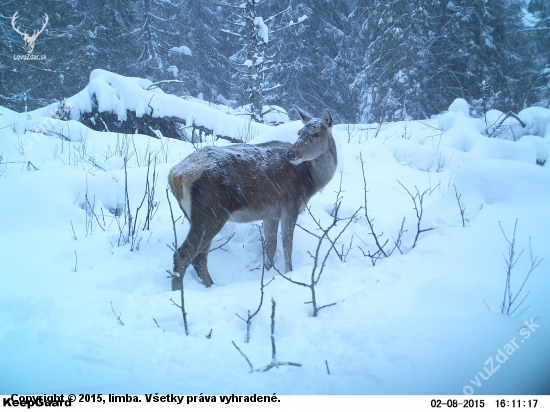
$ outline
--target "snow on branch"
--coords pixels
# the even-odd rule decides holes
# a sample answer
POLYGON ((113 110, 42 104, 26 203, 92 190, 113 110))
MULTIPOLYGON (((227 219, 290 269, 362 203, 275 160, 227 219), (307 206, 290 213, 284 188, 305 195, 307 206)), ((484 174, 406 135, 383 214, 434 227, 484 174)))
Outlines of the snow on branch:
POLYGON ((307 15, 303 15, 295 22, 292 20, 290 21, 288 25, 287 25, 271 31, 274 33, 281 31, 299 24, 308 19, 308 17, 307 15))
POLYGON ((260 38, 266 45, 269 41, 269 29, 267 25, 264 22, 262 17, 257 16, 254 20, 254 25, 258 28, 257 37, 260 38))

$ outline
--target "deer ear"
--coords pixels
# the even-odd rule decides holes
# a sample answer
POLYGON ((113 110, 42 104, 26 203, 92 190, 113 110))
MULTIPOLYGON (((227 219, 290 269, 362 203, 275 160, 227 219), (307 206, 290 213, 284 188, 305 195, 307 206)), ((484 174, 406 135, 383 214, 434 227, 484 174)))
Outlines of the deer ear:
POLYGON ((322 113, 321 117, 322 123, 323 126, 328 129, 332 127, 333 125, 333 120, 329 110, 327 109, 325 109, 322 113))
POLYGON ((295 111, 297 112, 303 123, 303 124, 307 124, 311 119, 311 116, 301 109, 300 109, 296 106, 294 106, 295 111))

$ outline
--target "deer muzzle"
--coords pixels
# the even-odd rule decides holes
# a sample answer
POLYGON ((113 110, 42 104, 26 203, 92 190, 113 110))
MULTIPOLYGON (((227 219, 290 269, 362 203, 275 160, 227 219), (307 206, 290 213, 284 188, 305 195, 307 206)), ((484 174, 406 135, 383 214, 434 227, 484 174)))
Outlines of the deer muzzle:
POLYGON ((287 153, 287 157, 290 163, 294 165, 298 165, 303 162, 303 157, 301 154, 297 154, 294 150, 290 149, 287 153))

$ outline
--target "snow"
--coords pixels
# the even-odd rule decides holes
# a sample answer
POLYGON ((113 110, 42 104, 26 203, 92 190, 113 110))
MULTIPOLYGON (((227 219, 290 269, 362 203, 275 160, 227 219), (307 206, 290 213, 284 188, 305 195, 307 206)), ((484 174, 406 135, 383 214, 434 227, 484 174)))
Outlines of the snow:
POLYGON ((178 47, 174 47, 170 49, 170 52, 176 53, 187 56, 192 56, 192 53, 190 49, 186 46, 182 46, 178 47))
POLYGON ((550 122, 550 109, 546 109, 541 107, 531 107, 523 110, 518 113, 518 117, 526 124, 526 134, 535 135, 543 137, 547 134, 550 138, 550 132, 546 130, 548 130, 548 126, 550 122))
MULTIPOLYGON (((192 144, 171 139, 91 131, 76 121, 47 119, 54 105, 22 115, 0 107, 0 255, 3 283, 0 294, 0 393, 78 393, 407 394, 549 394, 550 318, 548 309, 550 245, 548 140, 540 135, 545 116, 538 109, 525 112, 532 120, 529 134, 516 141, 488 138, 480 133, 485 120, 468 118, 462 109, 431 120, 383 124, 376 136, 378 125, 334 125, 341 169, 327 187, 310 200, 311 212, 325 228, 332 222, 331 212, 342 176, 341 217, 349 217, 364 201, 361 155, 366 179, 369 216, 374 218, 375 231, 391 242, 406 217, 401 249, 373 266, 364 253, 376 250, 364 213, 341 235, 337 249, 346 251, 353 235, 353 243, 344 263, 332 252, 316 290, 319 304, 338 303, 321 310, 313 319, 308 290, 284 280, 271 269, 265 279, 276 279, 265 288, 264 306, 252 322, 250 343, 245 343, 246 324, 238 318, 258 306, 262 255, 257 225, 228 223, 215 239, 213 246, 229 242, 209 255, 209 269, 215 284, 210 290, 200 284, 192 267, 184 278, 190 336, 184 334, 181 312, 169 300, 179 301, 179 292, 171 292, 166 270, 172 270, 172 225, 165 189, 170 168, 195 149, 192 144), (130 208, 135 212, 145 192, 148 156, 156 160, 157 183, 154 200, 161 203, 148 231, 138 231, 140 249, 131 251, 129 244, 118 245, 120 236, 116 218, 125 205, 124 157, 129 157, 127 175, 130 208), (519 299, 529 293, 522 308, 512 317, 500 313, 506 275, 503 259, 508 247, 500 226, 510 239, 517 218, 516 249, 523 252, 512 274, 512 291, 517 292, 530 266, 529 248, 543 262, 530 276, 519 299), (271 362, 270 298, 277 301, 275 335, 278 360, 302 363, 302 367, 281 366, 264 373, 252 373, 231 342, 235 341, 257 369, 271 362), (411 249, 416 231, 416 217, 411 199, 400 183, 413 193, 426 191, 421 227, 434 229, 421 233, 415 248, 411 249), (519 346, 489 378, 485 369, 490 357, 495 361, 513 339, 519 346), (466 216, 463 227, 457 196, 466 216), (70 141, 59 139, 60 130, 70 141), (125 325, 118 324, 114 311, 125 325)), ((66 100, 72 105, 71 117, 89 106, 94 93, 101 107, 123 116, 126 109, 161 114, 200 120, 233 137, 248 121, 200 99, 181 99, 147 88, 151 82, 94 71, 89 85, 78 95, 66 100)), ((297 227, 294 242, 292 279, 306 282, 311 273, 317 239, 297 227)), ((302 122, 290 122, 274 127, 252 124, 257 130, 251 144, 274 139, 293 142, 302 122)), ((306 211, 297 222, 312 233, 318 228, 306 211)), ((180 244, 190 225, 181 218, 176 225, 180 244)), ((275 266, 284 267, 281 245, 275 254, 275 266)), ((225 140, 212 140, 202 145, 229 145, 225 140)), ((172 197, 175 218, 183 214, 172 197)))
POLYGON ((469 117, 469 105, 464 99, 458 98, 453 101, 453 102, 449 107, 449 112, 458 113, 462 113, 465 117, 469 117))
POLYGON ((177 78, 179 71, 179 70, 176 65, 172 65, 168 67, 167 71, 172 74, 173 77, 176 78, 177 78))
POLYGON ((264 105, 263 108, 263 119, 266 124, 277 125, 289 122, 289 117, 285 109, 279 106, 275 105, 264 105))
MULTIPOLYGON (((285 109, 279 106, 275 105, 264 105, 262 109, 264 116, 263 114, 264 123, 270 125, 277 125, 289 122, 289 117, 285 109)), ((234 109, 228 109, 228 113, 236 115, 244 119, 250 120, 251 106, 249 105, 245 105, 243 106, 239 106, 234 109)), ((263 130, 267 132, 268 128, 263 130)))
POLYGON ((489 135, 496 137, 500 139, 515 141, 525 134, 525 130, 521 126, 520 122, 516 119, 508 116, 504 113, 498 110, 493 110, 488 111, 485 115, 485 120, 488 127, 487 128, 489 135))
POLYGON ((516 119, 515 117, 497 110, 489 110, 485 115, 485 123, 479 122, 481 132, 485 124, 489 135, 501 139, 514 141, 518 140, 524 136, 538 136, 546 138, 550 138, 550 109, 546 109, 541 107, 529 107, 519 112, 516 119), (519 122, 523 122, 523 125, 519 122))
POLYGON ((254 24, 258 29, 257 35, 266 45, 269 41, 269 29, 267 25, 264 22, 262 17, 258 16, 254 18, 254 24))
POLYGON ((308 16, 306 15, 301 15, 303 16, 299 17, 296 23, 292 20, 291 19, 288 26, 290 26, 288 27, 295 25, 295 24, 299 24, 308 19, 308 16))

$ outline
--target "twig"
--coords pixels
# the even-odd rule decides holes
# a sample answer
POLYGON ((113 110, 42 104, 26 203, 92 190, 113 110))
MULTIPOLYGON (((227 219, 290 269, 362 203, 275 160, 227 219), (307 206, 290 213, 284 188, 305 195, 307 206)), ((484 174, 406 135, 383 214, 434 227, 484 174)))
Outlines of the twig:
MULTIPOLYGON (((538 256, 533 257, 531 243, 531 237, 529 237, 529 251, 531 264, 527 274, 520 287, 517 293, 513 294, 511 288, 511 283, 512 271, 517 262, 518 262, 524 251, 523 249, 516 258, 516 252, 515 248, 516 238, 516 234, 518 219, 516 219, 512 236, 512 240, 510 240, 504 231, 500 222, 498 222, 504 237, 508 244, 508 255, 503 257, 506 264, 506 279, 503 300, 501 307, 501 312, 511 316, 520 308, 529 294, 529 291, 513 309, 513 306, 523 289, 532 272, 538 267, 544 258, 538 259, 538 256)), ((521 315, 527 308, 520 313, 521 315)))
POLYGON ((271 362, 267 365, 261 368, 255 369, 249 359, 233 341, 232 342, 235 347, 244 358, 247 362, 250 368, 250 373, 255 372, 266 372, 274 367, 285 366, 292 366, 301 367, 302 365, 298 363, 292 362, 281 362, 277 361, 276 356, 275 333, 275 311, 276 303, 272 297, 271 329, 271 335, 272 357, 271 362))
POLYGON ((436 228, 420 229, 422 216, 423 216, 423 205, 424 197, 426 194, 430 195, 440 184, 436 185, 433 189, 423 191, 421 195, 418 189, 415 185, 416 193, 414 197, 409 190, 398 180, 396 181, 402 186, 412 199, 417 218, 417 232, 411 249, 415 247, 420 234, 424 232, 430 231, 436 228))
MULTIPOLYGON (((86 192, 85 199, 86 201, 91 212, 91 213, 95 218, 97 223, 102 230, 105 231, 104 227, 102 226, 96 213, 95 212, 95 194, 94 197, 94 205, 90 204, 89 199, 86 192)), ((93 232, 91 224, 90 225, 91 234, 93 234, 93 232)))
POLYGON ((153 317, 154 323, 155 321, 156 326, 164 332, 165 332, 165 330, 159 326, 159 325, 156 319, 154 318, 153 317))
MULTIPOLYGON (((388 257, 388 254, 385 252, 384 247, 387 244, 388 240, 381 246, 378 238, 384 234, 376 235, 373 224, 374 219, 369 218, 368 212, 367 195, 367 187, 365 174, 364 169, 364 162, 362 158, 362 152, 360 152, 360 160, 361 164, 362 174, 364 185, 364 204, 365 216, 370 229, 370 233, 373 237, 375 241, 378 250, 377 255, 381 254, 385 257, 388 257)), ((374 262, 379 259, 369 253, 366 255, 373 259, 374 257, 373 265, 374 267, 374 262)))
POLYGON ((170 189, 166 188, 166 193, 170 211, 172 223, 173 225, 174 241, 173 245, 175 250, 177 250, 178 245, 176 228, 175 225, 176 221, 180 219, 174 220, 173 212, 169 196, 169 190, 170 189))
POLYGON ((113 305, 111 300, 111 307, 112 311, 116 318, 118 323, 122 326, 124 326, 124 324, 121 319, 120 317, 122 313, 121 311, 119 315, 118 316, 114 310, 113 305))
POLYGON ((146 90, 150 90, 158 87, 159 84, 179 83, 185 83, 184 81, 176 80, 163 80, 161 81, 155 82, 148 86, 146 90))
POLYGON ((130 237, 132 224, 132 217, 130 209, 129 195, 128 190, 127 170, 127 166, 128 158, 124 156, 124 165, 125 187, 125 205, 127 209, 126 212, 125 216, 128 220, 127 219, 128 227, 128 241, 130 241, 130 237))
POLYGON ((223 249, 223 245, 224 246, 234 237, 235 233, 234 231, 229 238, 223 243, 220 245, 214 248, 210 249, 208 253, 209 253, 216 250, 220 249, 224 251, 228 251, 225 249, 223 249))
POLYGON ((457 200, 461 216, 462 220, 462 224, 464 228, 465 226, 465 217, 464 219, 465 208, 461 203, 460 201, 462 194, 459 195, 456 188, 456 185, 453 184, 455 192, 455 196, 457 200))
POLYGON ((77 237, 75 233, 73 225, 72 220, 70 221, 73 233, 73 236, 74 240, 77 240, 77 237))
POLYGON ((179 305, 171 298, 170 297, 170 301, 177 307, 181 310, 183 318, 185 333, 187 335, 189 335, 189 331, 186 317, 187 313, 185 312, 184 305, 184 292, 183 281, 182 283, 182 287, 180 291, 181 293, 181 299, 182 303, 183 304, 179 305))
POLYGON ((310 254, 314 261, 309 284, 302 282, 296 281, 284 274, 271 262, 273 268, 285 279, 290 282, 310 289, 312 298, 310 302, 313 307, 313 317, 316 317, 320 309, 335 305, 336 303, 320 306, 317 305, 316 294, 315 288, 319 281, 323 272, 327 260, 331 250, 337 250, 334 246, 340 237, 356 217, 362 206, 357 209, 351 217, 344 219, 338 218, 338 212, 341 205, 341 201, 335 204, 333 215, 333 222, 325 229, 323 229, 319 222, 314 217, 309 207, 306 208, 310 216, 323 231, 322 236, 316 236, 319 238, 314 256, 310 254), (333 241, 329 239, 328 234, 333 227, 342 220, 348 220, 343 228, 333 241), (330 245, 323 258, 322 262, 319 264, 321 246, 326 238, 330 245))
POLYGON ((512 112, 507 112, 503 117, 498 123, 496 122, 488 127, 485 131, 485 132, 488 137, 492 137, 496 132, 502 125, 507 118, 511 117, 517 120, 520 124, 523 129, 525 129, 526 125, 517 115, 512 112), (490 133, 488 133, 491 127, 493 127, 493 131, 490 133))
MULTIPOLYGON (((266 265, 262 265, 262 272, 260 286, 260 302, 255 312, 251 315, 249 309, 247 312, 247 319, 245 319, 236 313, 237 316, 246 323, 247 327, 246 338, 246 343, 249 343, 250 339, 250 331, 252 319, 258 314, 263 304, 264 294, 264 288, 270 284, 274 280, 274 276, 267 284, 264 284, 265 266, 266 265)), ((261 230, 261 227, 259 226, 260 239, 262 244, 262 261, 265 262, 266 248, 265 238, 264 237, 261 230)))
POLYGON ((404 216, 402 222, 399 232, 398 230, 398 234, 397 239, 394 239, 394 242, 395 246, 389 254, 390 256, 396 248, 398 249, 402 256, 403 254, 403 253, 400 247, 401 243, 401 239, 403 234, 407 232, 407 230, 404 230, 405 217, 404 216))
POLYGON ((276 361, 276 354, 275 333, 275 315, 276 303, 274 299, 272 297, 271 302, 272 302, 271 321, 271 332, 270 339, 271 337, 272 355, 272 363, 276 361))
POLYGON ((242 351, 235 343, 233 340, 232 343, 234 346, 238 351, 244 358, 248 364, 250 368, 250 373, 254 371, 253 365, 252 364, 248 358, 242 351))
MULTIPOLYGON (((346 257, 349 252, 351 248, 351 242, 347 252, 344 257, 343 246, 342 247, 342 254, 338 251, 335 245, 335 241, 333 242, 327 232, 325 235, 325 229, 321 225, 319 220, 315 219, 309 208, 308 209, 310 216, 320 231, 324 234, 320 236, 308 230, 300 225, 296 224, 299 228, 303 230, 307 233, 319 239, 321 239, 324 235, 329 240, 331 248, 336 254, 340 260, 340 261, 344 262, 346 257)), ((340 175, 340 182, 338 191, 336 193, 336 197, 331 214, 334 217, 338 212, 342 198, 341 194, 343 193, 342 186, 342 175, 340 175)))

